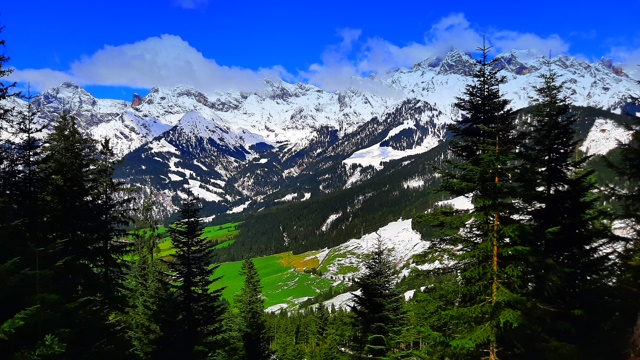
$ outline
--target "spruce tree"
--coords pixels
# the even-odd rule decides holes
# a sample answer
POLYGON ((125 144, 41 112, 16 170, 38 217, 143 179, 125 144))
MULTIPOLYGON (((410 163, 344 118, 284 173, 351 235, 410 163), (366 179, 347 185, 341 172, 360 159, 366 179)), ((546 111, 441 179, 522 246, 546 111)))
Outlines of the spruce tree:
MULTIPOLYGON (((482 57, 473 76, 473 82, 466 86, 463 95, 457 98, 456 106, 462 111, 462 118, 455 121, 448 129, 455 136, 449 146, 454 157, 441 172, 443 176, 442 190, 454 196, 470 196, 474 207, 470 219, 461 230, 434 240, 433 247, 439 250, 438 256, 451 260, 445 268, 438 270, 448 281, 433 285, 440 287, 432 292, 450 298, 449 293, 457 299, 440 316, 447 319, 446 323, 434 324, 433 332, 447 334, 447 341, 454 351, 474 357, 488 356, 489 360, 497 359, 499 350, 508 348, 506 342, 500 343, 513 326, 520 322, 519 309, 524 299, 519 295, 522 284, 521 260, 528 250, 520 244, 519 234, 522 228, 515 216, 518 210, 513 201, 515 187, 513 176, 517 167, 515 152, 520 142, 516 135, 514 117, 508 101, 501 95, 499 87, 505 80, 488 59, 489 47, 483 45, 479 50, 482 57)), ((459 225, 458 216, 452 215, 439 218, 440 225, 446 227, 449 222, 455 226, 459 225)))
POLYGON ((165 341, 163 332, 165 323, 162 319, 169 316, 167 313, 170 308, 170 287, 167 274, 166 264, 154 256, 154 251, 157 241, 157 222, 152 215, 152 208, 155 204, 147 197, 143 201, 135 227, 130 236, 133 250, 131 254, 131 268, 126 283, 127 308, 123 318, 127 330, 127 336, 133 347, 131 352, 141 359, 148 359, 159 358, 159 352, 162 348, 161 344, 165 341))
POLYGON ((191 193, 183 202, 180 209, 180 220, 169 228, 169 235, 176 250, 173 260, 168 263, 170 271, 174 274, 175 280, 173 286, 175 294, 177 317, 171 345, 175 353, 186 359, 196 359, 205 358, 213 353, 215 346, 214 339, 219 333, 223 309, 220 301, 222 289, 210 290, 211 283, 217 280, 214 276, 217 265, 211 265, 211 261, 214 245, 202 237, 203 232, 202 223, 199 217, 199 204, 191 193))
POLYGON ((243 261, 240 275, 245 277, 244 285, 240 292, 235 299, 237 306, 239 315, 242 320, 242 327, 241 334, 243 341, 246 358, 250 360, 260 360, 270 358, 270 353, 266 337, 266 329, 264 309, 264 300, 262 296, 262 289, 257 269, 251 259, 247 259, 243 261))
MULTIPOLYGON (((121 354, 121 349, 128 347, 123 333, 114 320, 119 309, 107 298, 120 291, 115 279, 106 280, 103 276, 105 263, 102 248, 105 238, 113 242, 113 226, 118 226, 105 219, 112 208, 103 206, 107 204, 98 194, 96 170, 100 168, 95 142, 81 133, 73 117, 63 113, 47 138, 47 145, 43 151, 42 168, 44 183, 40 190, 45 200, 42 204, 43 217, 42 222, 46 232, 40 247, 44 253, 40 258, 40 265, 50 271, 46 290, 58 298, 60 315, 63 320, 59 325, 60 333, 64 335, 60 340, 67 344, 65 358, 101 357, 121 354)), ((114 255, 114 267, 123 266, 121 254, 114 255)), ((102 179, 107 182, 112 179, 102 179)))
MULTIPOLYGON (((637 301, 640 294, 640 225, 640 176, 640 127, 636 116, 631 123, 624 125, 631 134, 630 142, 617 144, 620 149, 619 159, 607 159, 608 166, 613 169, 616 175, 625 180, 625 186, 621 188, 611 187, 610 191, 620 208, 618 218, 628 229, 628 234, 621 239, 624 244, 623 249, 619 255, 620 259, 620 270, 618 278, 619 287, 621 291, 620 298, 625 300, 623 306, 628 328, 633 327, 629 351, 633 359, 640 358, 640 307, 637 301)), ((632 98, 636 102, 640 102, 640 98, 632 98)))
MULTIPOLYGON (((32 134, 33 127, 24 125, 33 125, 33 113, 19 114, 10 105, 9 98, 21 95, 14 92, 16 84, 0 81, 0 249, 0 301, 3 305, 0 310, 0 354, 9 359, 32 356, 38 351, 47 351, 51 350, 51 354, 60 353, 62 347, 47 348, 43 332, 39 330, 42 316, 47 314, 43 307, 43 298, 38 290, 39 269, 35 265, 37 261, 33 250, 37 232, 35 227, 29 226, 38 224, 35 217, 29 216, 31 210, 37 207, 34 195, 36 172, 33 166, 28 165, 28 160, 36 160, 39 144, 24 140, 32 134), (27 149, 27 153, 19 151, 27 149), (29 134, 23 134, 26 129, 29 134), (27 204, 20 201, 27 200, 27 204)), ((13 71, 5 66, 9 60, 4 51, 0 51, 0 80, 13 71)), ((48 344, 56 343, 58 339, 51 335, 48 344)), ((4 49, 5 40, 0 38, 0 49, 4 49)), ((0 27, 1 34, 4 27, 0 27)))
POLYGON ((47 197, 46 209, 47 215, 44 221, 48 231, 51 250, 49 258, 45 259, 47 266, 55 267, 54 281, 57 291, 67 303, 98 294, 97 286, 101 283, 98 275, 91 267, 98 263, 95 248, 98 244, 94 236, 96 218, 91 210, 93 197, 91 171, 95 164, 94 158, 96 153, 95 143, 81 134, 74 118, 63 113, 48 137, 48 145, 45 150, 42 168, 47 182, 42 190, 47 197))
POLYGON ((95 164, 91 171, 91 183, 93 195, 92 207, 95 214, 95 232, 97 245, 95 249, 98 258, 94 268, 99 273, 103 285, 101 292, 106 307, 116 311, 122 311, 125 304, 123 293, 126 272, 128 263, 122 260, 126 254, 130 251, 129 246, 123 239, 125 235, 125 227, 131 223, 130 212, 130 205, 132 198, 127 196, 124 181, 113 179, 115 157, 108 138, 100 143, 97 151, 95 164))
POLYGON ((365 274, 355 280, 355 284, 360 288, 360 294, 354 293, 354 302, 352 306, 352 310, 355 316, 354 341, 354 350, 362 356, 376 358, 385 358, 395 345, 393 341, 398 334, 402 313, 403 300, 402 295, 397 292, 394 285, 395 274, 393 265, 384 248, 382 240, 379 238, 375 249, 370 258, 364 262, 365 274))
POLYGON ((246 359, 243 338, 242 339, 243 324, 242 320, 235 309, 223 298, 224 312, 221 323, 222 323, 222 328, 221 333, 216 340, 218 346, 212 358, 218 360, 242 360, 246 359))
POLYGON ((525 335, 520 342, 523 347, 520 358, 599 358, 607 353, 615 358, 610 346, 614 341, 609 341, 607 346, 598 345, 600 349, 609 348, 604 352, 597 350, 591 342, 596 340, 594 334, 603 339, 607 336, 602 329, 603 321, 611 320, 598 317, 611 301, 607 299, 607 254, 603 247, 603 239, 612 239, 607 227, 602 221, 605 214, 599 206, 594 184, 590 177, 593 172, 584 166, 589 157, 574 159, 574 150, 578 145, 575 135, 576 118, 570 114, 570 104, 568 96, 564 91, 564 83, 560 81, 548 62, 546 71, 540 75, 541 85, 534 88, 537 94, 529 123, 522 129, 528 134, 520 155, 523 164, 520 176, 522 187, 518 193, 524 205, 524 213, 531 230, 527 241, 530 252, 530 260, 526 265, 530 292, 526 295, 530 299, 526 314, 525 335))

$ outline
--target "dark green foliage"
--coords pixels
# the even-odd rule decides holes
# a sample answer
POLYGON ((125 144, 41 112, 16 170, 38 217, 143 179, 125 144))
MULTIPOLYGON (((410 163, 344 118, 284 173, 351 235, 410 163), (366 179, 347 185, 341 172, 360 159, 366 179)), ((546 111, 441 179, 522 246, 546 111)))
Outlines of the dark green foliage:
POLYGON ((628 233, 620 239, 626 245, 620 255, 621 265, 619 274, 617 278, 621 289, 620 298, 623 299, 624 317, 628 329, 633 326, 633 334, 631 338, 629 351, 632 359, 640 358, 640 307, 637 300, 640 295, 640 227, 640 181, 640 130, 638 118, 634 117, 626 126, 627 130, 631 131, 632 137, 629 143, 619 145, 617 157, 612 157, 610 152, 606 163, 613 171, 619 180, 610 190, 615 201, 619 204, 620 208, 618 219, 628 226, 628 233))
POLYGON ((222 328, 221 333, 216 339, 217 346, 212 356, 213 359, 226 360, 242 360, 246 359, 243 339, 242 336, 243 326, 242 319, 234 309, 223 298, 224 310, 221 322, 222 322, 222 328))
POLYGON ((607 314, 611 290, 606 288, 610 278, 607 270, 608 254, 601 239, 611 239, 611 234, 603 222, 606 213, 598 207, 598 196, 594 193, 595 185, 591 178, 594 170, 586 170, 587 157, 576 159, 575 150, 579 144, 575 139, 576 118, 570 114, 570 104, 556 73, 550 69, 541 75, 542 85, 535 89, 538 96, 528 125, 523 129, 528 135, 520 155, 523 163, 520 179, 522 186, 518 193, 523 202, 530 229, 530 236, 527 240, 530 250, 531 260, 526 264, 528 281, 531 285, 528 292, 529 304, 526 311, 527 326, 521 330, 526 333, 520 343, 522 350, 521 358, 600 358, 607 355, 614 359, 613 341, 602 344, 603 337, 594 338, 594 333, 604 334, 603 327, 616 316, 613 312, 607 314), (593 302, 597 297, 599 306, 593 302))
MULTIPOLYGON (((47 316, 55 316, 42 306, 54 297, 45 296, 39 289, 40 279, 45 280, 44 273, 38 268, 38 242, 40 226, 36 212, 38 208, 38 185, 41 178, 35 169, 40 151, 40 145, 33 136, 37 129, 32 111, 25 114, 16 113, 13 108, 2 106, 0 110, 0 134, 4 138, 0 144, 0 247, 2 251, 0 255, 0 340, 0 353, 8 358, 23 357, 32 357, 37 351, 43 351, 46 346, 43 332, 36 331, 47 316)), ((21 94, 13 93, 16 84, 0 82, 0 102, 21 94)), ((4 52, 0 51, 0 79, 9 75, 13 71, 5 66, 9 59, 4 52)), ((0 48, 4 49, 5 41, 0 39, 0 48)), ((53 336, 49 336, 50 343, 58 340, 53 336)))
POLYGON ((41 191, 45 198, 42 208, 46 212, 43 221, 48 233, 40 245, 46 255, 40 256, 40 266, 50 269, 51 276, 48 283, 49 291, 57 295, 64 305, 63 314, 65 321, 63 339, 68 339, 65 357, 72 358, 91 356, 105 356, 117 353, 119 348, 125 344, 123 334, 117 330, 117 325, 111 319, 114 313, 122 308, 124 304, 121 299, 122 278, 111 277, 105 282, 104 273, 124 274, 123 251, 110 253, 111 248, 118 248, 115 238, 117 227, 126 224, 126 219, 118 212, 120 203, 114 199, 121 187, 109 177, 110 161, 98 162, 98 153, 94 143, 79 132, 74 119, 63 114, 48 138, 48 143, 43 154, 42 169, 45 181, 41 191))
POLYGON ((197 200, 191 195, 183 203, 180 209, 180 220, 169 228, 169 235, 176 250, 173 260, 167 264, 174 277, 173 287, 175 292, 176 312, 177 317, 169 340, 174 354, 178 354, 184 359, 194 359, 205 358, 214 351, 215 346, 214 341, 220 330, 223 311, 222 305, 220 301, 222 289, 212 291, 208 288, 212 282, 216 280, 213 275, 218 266, 211 266, 211 261, 214 245, 201 238, 203 231, 197 200))
POLYGON ((167 268, 166 264, 154 256, 154 248, 159 240, 156 233, 157 223, 152 216, 153 203, 148 196, 143 202, 136 226, 130 234, 132 244, 131 261, 131 269, 125 284, 126 288, 127 306, 124 315, 122 316, 128 338, 132 346, 131 352, 141 359, 151 359, 160 357, 159 351, 163 350, 164 334, 166 322, 162 320, 171 308, 170 300, 171 296, 167 268))
MULTIPOLYGON (((501 96, 499 86, 504 80, 487 60, 488 47, 479 48, 482 53, 482 58, 473 77, 474 81, 465 88, 464 95, 458 98, 456 106, 464 113, 462 119, 456 121, 449 129, 454 135, 450 148, 455 157, 443 171, 443 190, 454 196, 470 195, 475 208, 463 231, 453 233, 445 228, 460 229, 459 215, 447 210, 429 216, 432 222, 427 228, 434 235, 444 235, 434 241, 434 248, 440 252, 435 256, 454 261, 442 271, 447 279, 458 279, 434 284, 433 294, 445 296, 445 300, 457 299, 442 310, 441 318, 447 318, 446 322, 434 322, 431 331, 435 334, 441 334, 452 349, 466 356, 478 357, 485 356, 487 350, 491 358, 495 357, 498 350, 505 348, 501 341, 505 334, 520 322, 519 308, 523 300, 519 294, 522 283, 522 272, 520 260, 528 250, 519 243, 520 226, 514 217, 518 212, 511 198, 514 194, 515 152, 521 140, 515 134, 514 114, 508 107, 508 101, 501 96)), ((436 299, 436 303, 446 304, 442 299, 436 299)))
POLYGON ((17 288, 11 293, 21 297, 10 301, 16 307, 7 306, 11 331, 7 332, 5 353, 18 357, 42 353, 57 354, 69 359, 113 355, 126 344, 113 319, 115 313, 121 306, 122 277, 105 279, 102 275, 108 272, 124 274, 122 258, 124 251, 111 253, 117 226, 126 225, 126 219, 116 212, 121 203, 114 198, 121 185, 113 183, 109 171, 112 162, 104 161, 99 165, 97 158, 98 154, 92 141, 80 134, 73 119, 63 115, 47 139, 47 146, 43 148, 34 134, 43 128, 35 123, 33 114, 27 113, 12 124, 20 140, 11 146, 13 166, 6 171, 7 199, 12 203, 4 217, 7 221, 7 253, 17 256, 8 263, 16 268, 4 267, 7 274, 22 274, 19 282, 8 282, 17 288), (108 191, 100 192, 97 184, 103 184, 108 191), (111 261, 107 263, 105 253, 111 261))
POLYGON ((334 359, 347 359, 351 357, 344 349, 351 347, 350 339, 353 320, 353 314, 340 310, 334 310, 330 313, 325 309, 317 308, 317 309, 287 314, 283 312, 278 315, 270 314, 266 315, 267 323, 267 335, 271 342, 271 347, 278 359, 288 360, 293 359, 311 359, 315 360, 334 359))
POLYGON ((238 314, 242 321, 242 327, 241 334, 247 359, 252 360, 259 360, 271 358, 266 337, 266 331, 264 313, 264 300, 262 297, 262 288, 260 284, 260 279, 256 268, 252 260, 247 259, 243 262, 240 275, 245 277, 244 285, 239 294, 236 295, 235 303, 237 304, 238 314))
POLYGON ((398 346, 393 342, 399 334, 399 328, 403 321, 402 314, 403 297, 396 290, 394 286, 395 273, 391 260, 385 252, 381 239, 379 239, 376 249, 364 263, 365 274, 354 281, 360 289, 360 294, 354 293, 354 304, 352 309, 355 316, 354 341, 353 350, 365 357, 380 358, 386 358, 390 351, 398 346))
POLYGON ((43 170, 46 180, 44 191, 47 197, 46 210, 49 214, 44 220, 52 243, 46 244, 50 249, 50 257, 43 259, 45 267, 55 266, 53 282, 64 301, 72 301, 96 294, 100 279, 91 266, 98 264, 98 257, 94 247, 98 245, 98 240, 92 236, 96 227, 93 211, 87 211, 92 205, 93 194, 91 172, 96 151, 94 143, 81 134, 73 118, 63 114, 48 138, 48 145, 44 153, 43 170))
POLYGON ((95 250, 98 257, 98 270, 103 284, 110 284, 103 292, 103 297, 105 301, 105 305, 121 311, 125 301, 121 295, 123 290, 128 263, 121 261, 129 251, 129 245, 121 239, 126 235, 124 230, 131 222, 129 205, 132 199, 126 196, 125 183, 121 180, 114 180, 113 175, 114 170, 115 156, 110 146, 109 140, 105 139, 98 147, 96 157, 96 163, 92 171, 93 201, 92 205, 95 209, 97 241, 98 245, 95 250))

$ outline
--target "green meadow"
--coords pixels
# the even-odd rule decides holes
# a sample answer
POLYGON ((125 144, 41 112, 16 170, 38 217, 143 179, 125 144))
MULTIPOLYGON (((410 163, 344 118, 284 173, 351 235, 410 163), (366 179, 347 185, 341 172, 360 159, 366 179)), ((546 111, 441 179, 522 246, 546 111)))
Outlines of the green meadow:
MULTIPOLYGON (((289 253, 284 253, 252 259, 258 270, 263 290, 263 295, 265 299, 265 307, 283 303, 293 303, 295 299, 315 296, 329 289, 332 281, 302 271, 305 269, 318 266, 317 258, 306 259, 306 255, 293 255, 289 253)), ((223 297, 233 304, 235 294, 240 291, 244 283, 244 276, 239 275, 242 261, 221 263, 215 273, 215 277, 221 278, 211 285, 212 289, 224 288, 223 297)), ((206 239, 217 243, 216 248, 222 248, 232 245, 238 232, 237 226, 241 223, 228 223, 226 224, 205 227, 202 237, 206 239)), ((157 245, 156 253, 158 257, 168 260, 175 254, 175 250, 168 235, 166 227, 159 227, 155 234, 163 240, 157 245)))
MULTIPOLYGON (((260 277, 266 307, 282 303, 292 303, 294 299, 316 296, 320 292, 328 290, 332 282, 320 277, 297 271, 295 266, 283 265, 282 260, 287 254, 280 254, 253 259, 260 277)), ((224 298, 233 303, 233 297, 243 287, 244 277, 240 275, 242 261, 222 263, 215 273, 215 277, 221 277, 221 279, 213 283, 211 289, 218 289, 224 287, 223 294, 224 298)))
MULTIPOLYGON (((202 237, 206 239, 217 243, 216 248, 223 248, 233 244, 235 236, 239 233, 237 227, 240 223, 230 223, 219 225, 204 227, 202 237)), ((175 250, 172 245, 170 238, 168 237, 167 228, 161 225, 156 231, 156 235, 162 239, 160 243, 158 244, 156 252, 159 258, 167 258, 175 254, 175 250)))

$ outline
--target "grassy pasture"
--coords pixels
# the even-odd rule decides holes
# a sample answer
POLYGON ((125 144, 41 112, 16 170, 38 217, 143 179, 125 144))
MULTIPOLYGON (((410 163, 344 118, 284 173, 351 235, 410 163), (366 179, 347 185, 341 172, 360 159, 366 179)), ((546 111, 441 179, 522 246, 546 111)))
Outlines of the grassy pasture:
MULTIPOLYGON (((280 254, 253 259, 259 274, 265 300, 265 308, 276 304, 292 302, 293 299, 316 296, 320 292, 325 291, 331 286, 331 281, 323 278, 300 272, 292 263, 299 264, 290 253, 280 254)), ((212 285, 212 289, 218 289, 224 287, 223 295, 228 301, 233 302, 233 297, 243 287, 244 277, 239 275, 242 261, 222 263, 215 273, 216 277, 223 277, 212 285)))

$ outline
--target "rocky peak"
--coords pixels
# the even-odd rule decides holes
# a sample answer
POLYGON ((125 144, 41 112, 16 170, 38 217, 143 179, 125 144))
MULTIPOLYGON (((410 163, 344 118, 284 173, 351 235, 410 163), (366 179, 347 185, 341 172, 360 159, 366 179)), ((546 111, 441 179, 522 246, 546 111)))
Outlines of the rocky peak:
POLYGON ((443 61, 443 58, 440 56, 431 56, 422 61, 418 63, 413 65, 411 68, 412 71, 419 70, 430 69, 434 69, 438 68, 443 61))
POLYGON ((518 75, 525 75, 531 72, 538 70, 540 67, 536 60, 542 59, 544 57, 531 50, 513 50, 507 53, 503 53, 496 56, 493 61, 493 69, 499 70, 497 69, 508 71, 518 75))
POLYGON ((476 62, 469 54, 463 53, 455 49, 449 51, 441 63, 437 74, 443 75, 454 74, 460 75, 469 76, 473 74, 475 70, 476 62))
POLYGON ((285 101, 290 98, 294 95, 283 83, 282 81, 276 82, 265 78, 265 96, 272 100, 278 100, 285 101))
POLYGON ((49 112, 60 113, 64 110, 73 114, 93 108, 97 105, 97 100, 85 90, 74 83, 70 82, 64 82, 57 87, 53 87, 34 97, 34 101, 37 111, 41 111, 45 110, 49 112))
POLYGON ((622 68, 618 67, 614 64, 612 59, 606 59, 602 56, 600 63, 605 67, 618 76, 624 76, 626 75, 623 70, 622 68))
POLYGON ((76 90, 81 89, 78 85, 73 82, 62 82, 58 87, 58 89, 63 89, 61 88, 68 89, 72 89, 76 90))
POLYGON ((131 107, 134 108, 135 108, 141 104, 142 104, 143 99, 142 98, 139 94, 135 93, 134 92, 131 107))

